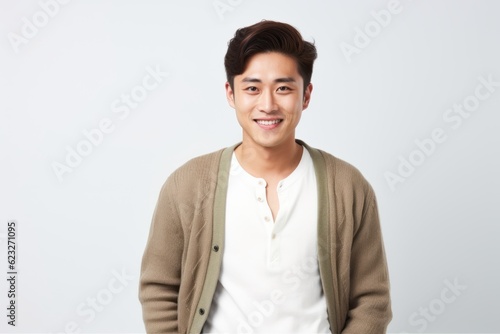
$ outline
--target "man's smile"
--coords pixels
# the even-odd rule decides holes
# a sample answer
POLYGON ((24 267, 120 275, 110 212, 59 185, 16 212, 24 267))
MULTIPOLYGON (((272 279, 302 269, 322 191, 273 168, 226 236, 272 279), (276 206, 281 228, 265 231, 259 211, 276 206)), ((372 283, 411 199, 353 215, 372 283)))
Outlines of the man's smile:
POLYGON ((273 129, 277 127, 283 120, 284 119, 256 119, 254 120, 261 128, 268 129, 273 129))

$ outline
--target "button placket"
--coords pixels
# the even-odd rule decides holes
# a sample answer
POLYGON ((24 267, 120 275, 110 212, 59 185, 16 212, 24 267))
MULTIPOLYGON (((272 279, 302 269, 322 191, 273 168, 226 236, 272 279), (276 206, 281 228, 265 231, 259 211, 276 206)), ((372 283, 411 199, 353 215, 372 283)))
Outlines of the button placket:
POLYGON ((280 204, 280 207, 277 215, 275 219, 273 228, 273 232, 277 234, 283 229, 286 224, 288 217, 290 208, 288 202, 287 193, 280 190, 279 185, 283 185, 282 181, 278 186, 278 200, 280 204))
POLYGON ((280 267, 281 257, 281 247, 280 242, 281 236, 281 232, 286 224, 286 222, 290 209, 288 203, 287 197, 287 193, 282 191, 285 189, 284 181, 280 181, 277 186, 278 198, 280 204, 280 208, 271 230, 269 232, 269 245, 268 262, 268 266, 275 269, 280 267))
POLYGON ((269 245, 268 262, 268 266, 272 268, 276 268, 279 267, 281 258, 280 249, 280 244, 279 246, 280 240, 279 236, 273 229, 271 232, 269 240, 269 245))
POLYGON ((258 179, 256 184, 257 184, 255 192, 255 197, 257 202, 259 203, 258 208, 259 215, 266 225, 268 231, 269 233, 269 223, 273 222, 272 215, 271 211, 267 203, 266 190, 267 183, 262 179, 258 179))

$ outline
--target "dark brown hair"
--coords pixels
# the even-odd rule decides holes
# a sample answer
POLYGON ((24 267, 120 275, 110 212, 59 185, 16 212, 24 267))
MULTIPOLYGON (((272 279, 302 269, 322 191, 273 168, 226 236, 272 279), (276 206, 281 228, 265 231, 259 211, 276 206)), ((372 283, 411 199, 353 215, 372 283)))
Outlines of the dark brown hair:
POLYGON ((296 60, 298 67, 298 72, 302 76, 304 83, 304 91, 310 82, 312 74, 314 61, 317 57, 317 52, 314 44, 303 40, 299 31, 292 26, 288 24, 280 22, 264 20, 248 27, 241 28, 237 30, 234 37, 228 42, 228 49, 224 61, 227 78, 227 81, 234 90, 234 77, 244 72, 248 61, 254 54, 269 52, 278 52, 291 57, 296 60))

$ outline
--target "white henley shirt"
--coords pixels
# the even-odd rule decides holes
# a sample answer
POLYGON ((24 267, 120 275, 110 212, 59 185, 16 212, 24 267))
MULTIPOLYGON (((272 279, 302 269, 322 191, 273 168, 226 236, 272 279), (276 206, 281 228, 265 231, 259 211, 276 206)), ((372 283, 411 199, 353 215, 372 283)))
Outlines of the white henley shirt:
POLYGON ((317 254, 317 187, 313 162, 308 152, 304 147, 302 157, 296 169, 287 177, 279 182, 278 187, 279 210, 274 221, 266 196, 266 183, 264 179, 252 176, 241 167, 234 153, 232 158, 227 197, 225 227, 225 242, 221 272, 209 315, 203 330, 204 333, 330 333, 327 315, 327 306, 320 279, 317 254))

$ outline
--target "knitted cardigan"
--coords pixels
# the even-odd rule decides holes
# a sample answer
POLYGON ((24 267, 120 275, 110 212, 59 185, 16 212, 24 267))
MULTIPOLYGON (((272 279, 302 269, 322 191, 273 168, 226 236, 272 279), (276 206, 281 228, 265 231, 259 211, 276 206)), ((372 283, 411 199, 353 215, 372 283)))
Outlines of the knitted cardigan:
MULTIPOLYGON (((169 176, 161 190, 150 228, 150 233, 142 260, 139 293, 147 333, 200 333, 207 318, 219 276, 224 250, 224 222, 226 197, 231 157, 236 145, 190 160, 169 176)), ((372 187, 355 167, 325 152, 311 147, 301 141, 296 141, 308 150, 312 158, 316 174, 318 193, 318 257, 322 287, 326 297, 331 333, 376 334, 384 333, 392 317, 389 280, 376 200, 372 187)))

